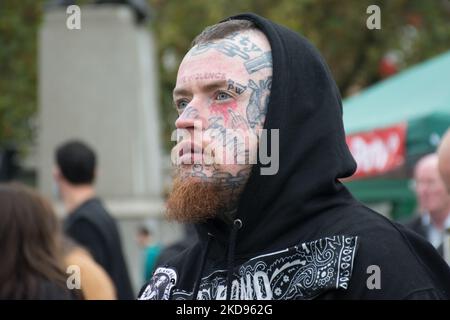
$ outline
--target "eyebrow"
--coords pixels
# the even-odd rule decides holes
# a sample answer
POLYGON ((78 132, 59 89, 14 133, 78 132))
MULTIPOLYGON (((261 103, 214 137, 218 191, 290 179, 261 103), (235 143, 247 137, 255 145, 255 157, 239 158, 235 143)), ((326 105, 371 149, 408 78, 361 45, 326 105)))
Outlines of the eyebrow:
MULTIPOLYGON (((205 91, 213 91, 219 88, 227 87, 228 83, 227 80, 223 79, 219 80, 205 84, 206 85, 201 85, 200 88, 205 91)), ((183 87, 178 87, 173 90, 173 96, 187 96, 191 94, 191 92, 187 89, 183 87)))

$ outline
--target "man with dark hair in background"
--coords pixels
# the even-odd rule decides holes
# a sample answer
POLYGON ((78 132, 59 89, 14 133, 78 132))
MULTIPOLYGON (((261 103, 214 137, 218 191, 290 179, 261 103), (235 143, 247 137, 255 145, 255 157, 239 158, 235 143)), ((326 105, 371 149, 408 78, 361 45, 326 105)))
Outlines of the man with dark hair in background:
POLYGON ((100 200, 96 195, 94 185, 96 166, 96 156, 93 150, 84 143, 77 141, 71 141, 61 145, 57 148, 55 156, 56 164, 54 172, 54 177, 61 197, 68 215, 64 222, 64 229, 67 235, 90 251, 95 260, 106 270, 114 283, 119 299, 133 299, 134 297, 122 249, 119 232, 115 221, 105 208, 100 200))

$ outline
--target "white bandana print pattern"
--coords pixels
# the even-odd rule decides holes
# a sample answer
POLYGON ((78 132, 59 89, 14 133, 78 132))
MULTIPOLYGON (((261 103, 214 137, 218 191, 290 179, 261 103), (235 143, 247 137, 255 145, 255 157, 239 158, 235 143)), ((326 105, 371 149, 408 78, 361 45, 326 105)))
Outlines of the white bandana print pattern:
POLYGON ((142 294, 138 299, 141 300, 169 300, 171 290, 176 283, 177 279, 177 275, 174 269, 166 268, 161 268, 157 268, 152 277, 150 283, 142 294))
MULTIPOLYGON (((357 246, 358 237, 332 236, 309 242, 284 250, 263 255, 250 259, 239 267, 238 272, 234 274, 231 299, 236 300, 264 300, 311 299, 326 291, 336 289, 347 289, 352 272, 354 257, 357 246)), ((222 300, 226 298, 226 270, 218 270, 202 279, 197 297, 200 300, 222 300)), ((171 299, 178 300, 191 299, 192 293, 174 288, 171 299)), ((165 299, 170 298, 164 294, 165 299)))

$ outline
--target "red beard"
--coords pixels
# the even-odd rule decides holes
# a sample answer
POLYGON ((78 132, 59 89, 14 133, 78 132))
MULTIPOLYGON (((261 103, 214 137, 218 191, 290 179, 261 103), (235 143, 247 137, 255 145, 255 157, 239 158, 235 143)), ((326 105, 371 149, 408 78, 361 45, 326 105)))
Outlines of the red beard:
POLYGON ((202 181, 197 178, 188 177, 183 179, 176 177, 174 181, 173 189, 167 201, 166 207, 167 207, 166 215, 169 220, 184 223, 198 223, 215 217, 222 212, 224 212, 230 199, 227 192, 222 192, 219 186, 213 183, 202 181))

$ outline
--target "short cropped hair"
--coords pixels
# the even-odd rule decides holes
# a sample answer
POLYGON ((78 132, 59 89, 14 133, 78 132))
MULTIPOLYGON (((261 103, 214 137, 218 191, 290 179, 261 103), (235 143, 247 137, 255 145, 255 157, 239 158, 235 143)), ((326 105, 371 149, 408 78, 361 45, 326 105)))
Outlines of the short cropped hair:
POLYGON ((248 20, 229 20, 206 27, 199 35, 198 34, 192 42, 192 47, 199 44, 210 42, 216 40, 222 39, 234 33, 239 31, 250 30, 256 30, 257 28, 254 23, 248 20))
POLYGON ((59 146, 56 151, 56 163, 63 177, 71 183, 75 185, 86 184, 92 184, 95 178, 96 158, 95 152, 86 144, 80 141, 73 140, 65 143, 59 146))

